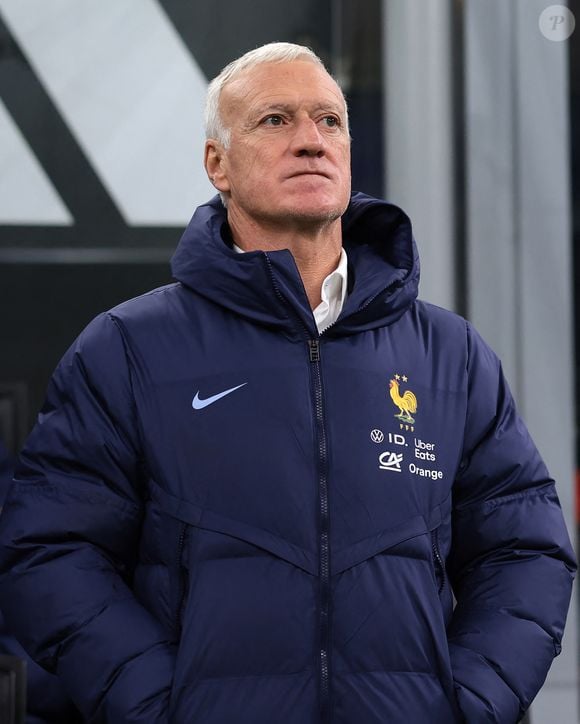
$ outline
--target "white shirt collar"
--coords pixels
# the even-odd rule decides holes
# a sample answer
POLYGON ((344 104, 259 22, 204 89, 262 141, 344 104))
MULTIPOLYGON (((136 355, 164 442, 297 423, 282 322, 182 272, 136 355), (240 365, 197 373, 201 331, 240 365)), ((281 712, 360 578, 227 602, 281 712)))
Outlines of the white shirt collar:
MULTIPOLYGON (((338 266, 324 279, 321 289, 321 303, 312 311, 319 334, 336 322, 336 321, 342 310, 347 293, 348 275, 348 262, 345 250, 342 248, 338 266)), ((244 250, 239 247, 234 243, 232 248, 239 253, 244 253, 244 250)))
POLYGON ((313 313, 319 333, 321 333, 336 321, 342 310, 347 293, 348 271, 347 255, 343 247, 340 257, 338 265, 335 270, 328 275, 323 281, 321 289, 321 302, 313 311, 313 313))

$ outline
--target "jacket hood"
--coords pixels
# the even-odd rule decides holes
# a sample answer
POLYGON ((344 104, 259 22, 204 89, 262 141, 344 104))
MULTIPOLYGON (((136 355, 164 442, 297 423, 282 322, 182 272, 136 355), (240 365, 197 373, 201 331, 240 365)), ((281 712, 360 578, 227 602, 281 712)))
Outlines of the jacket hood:
MULTIPOLYGON (((173 276, 177 281, 213 302, 255 322, 296 334, 306 329, 311 336, 317 336, 315 323, 297 267, 289 250, 248 252, 241 255, 234 251, 228 239, 227 212, 217 195, 207 203, 197 208, 179 243, 171 262, 173 276)), ((397 320, 416 300, 419 278, 419 260, 409 218, 401 209, 387 202, 355 192, 342 219, 344 245, 348 258, 349 290, 340 318, 323 334, 342 335, 387 325, 397 320)))

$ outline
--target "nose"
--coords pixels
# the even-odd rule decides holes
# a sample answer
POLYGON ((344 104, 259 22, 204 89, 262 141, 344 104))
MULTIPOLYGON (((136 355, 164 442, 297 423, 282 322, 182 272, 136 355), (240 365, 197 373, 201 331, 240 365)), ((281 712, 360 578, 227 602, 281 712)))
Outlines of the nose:
POLYGON ((325 152, 325 140, 316 122, 310 118, 302 118, 296 122, 296 129, 292 141, 292 152, 297 156, 322 156, 325 152))

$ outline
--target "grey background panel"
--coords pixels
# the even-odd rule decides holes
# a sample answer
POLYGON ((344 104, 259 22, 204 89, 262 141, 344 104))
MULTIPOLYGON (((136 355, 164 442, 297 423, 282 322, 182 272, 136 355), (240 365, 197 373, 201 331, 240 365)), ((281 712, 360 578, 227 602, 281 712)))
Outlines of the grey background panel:
MULTIPOLYGON (((502 358, 524 418, 555 479, 570 532, 574 537, 574 439, 575 419, 574 400, 572 258, 569 151, 568 44, 548 40, 539 31, 538 20, 547 3, 536 0, 490 0, 484 5, 476 0, 466 2, 466 66, 469 198, 469 315, 502 358)), ((575 724, 578 720, 577 681, 577 594, 571 605, 562 654, 555 660, 545 685, 531 709, 532 724, 575 724)))
POLYGON ((386 198, 402 207, 410 215, 421 258, 421 297, 447 308, 456 309, 455 278, 455 241, 452 82, 450 49, 452 21, 451 6, 448 0, 386 0, 383 4, 383 52, 385 75, 384 111, 385 117, 385 178, 386 198))
MULTIPOLYGON (((556 481, 569 530, 575 538, 574 439, 575 434, 572 257, 568 64, 568 44, 549 40, 540 33, 539 18, 548 3, 537 0, 467 0, 462 4, 447 0, 384 0, 385 126, 385 172, 387 196, 411 212, 422 262, 421 296, 447 307, 460 306, 502 359, 520 409, 556 481), (467 277, 463 296, 454 284, 465 262, 467 277)), ((577 598, 574 594, 562 654, 556 659, 531 712, 531 724, 574 724, 578 721, 577 598)))

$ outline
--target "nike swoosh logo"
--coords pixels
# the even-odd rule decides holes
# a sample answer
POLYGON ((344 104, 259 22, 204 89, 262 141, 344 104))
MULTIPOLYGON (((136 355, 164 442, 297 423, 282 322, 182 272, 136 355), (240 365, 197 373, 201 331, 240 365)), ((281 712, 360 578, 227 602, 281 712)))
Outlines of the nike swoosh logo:
POLYGON ((235 387, 228 389, 210 397, 205 399, 200 399, 199 396, 199 390, 193 399, 192 404, 192 408, 196 410, 201 410, 235 391, 246 385, 248 383, 243 383, 235 387))

